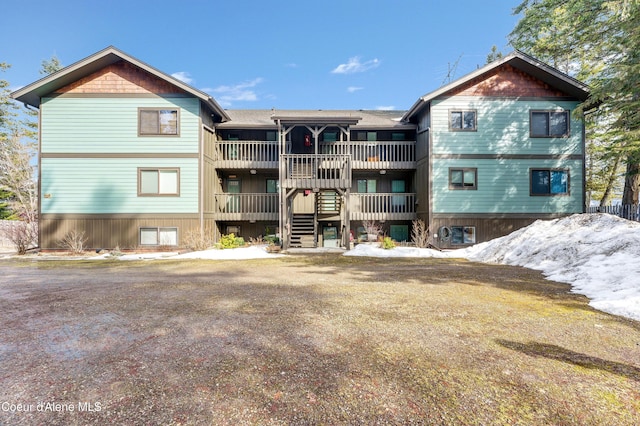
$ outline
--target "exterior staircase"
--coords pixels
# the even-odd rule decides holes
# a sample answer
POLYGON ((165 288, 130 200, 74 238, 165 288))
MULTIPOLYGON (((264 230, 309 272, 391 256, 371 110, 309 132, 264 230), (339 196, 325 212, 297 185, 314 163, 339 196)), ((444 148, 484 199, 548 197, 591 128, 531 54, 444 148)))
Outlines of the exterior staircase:
POLYGON ((340 214, 341 204, 341 197, 334 191, 321 191, 316 196, 317 210, 319 214, 333 214, 335 215, 340 214))
POLYGON ((291 234, 289 246, 295 248, 315 248, 314 235, 314 214, 293 214, 291 225, 291 234))

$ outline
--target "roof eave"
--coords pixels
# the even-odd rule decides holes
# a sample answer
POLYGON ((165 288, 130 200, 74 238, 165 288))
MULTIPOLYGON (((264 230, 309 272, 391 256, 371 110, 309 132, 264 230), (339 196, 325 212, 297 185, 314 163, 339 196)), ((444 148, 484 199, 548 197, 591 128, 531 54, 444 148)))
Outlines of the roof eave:
POLYGON ((428 103, 439 96, 443 95, 459 86, 468 82, 498 67, 508 63, 524 72, 534 76, 547 83, 564 91, 570 95, 581 101, 585 101, 589 95, 589 89, 587 85, 526 54, 520 51, 516 50, 509 54, 468 74, 421 97, 407 112, 401 119, 409 121, 428 103))
POLYGON ((215 100, 207 94, 123 52, 112 46, 110 46, 62 69, 11 93, 12 98, 34 107, 39 108, 42 97, 52 93, 61 88, 120 60, 124 60, 177 87, 182 90, 195 96, 204 102, 213 112, 221 117, 222 121, 227 121, 231 119, 215 100))

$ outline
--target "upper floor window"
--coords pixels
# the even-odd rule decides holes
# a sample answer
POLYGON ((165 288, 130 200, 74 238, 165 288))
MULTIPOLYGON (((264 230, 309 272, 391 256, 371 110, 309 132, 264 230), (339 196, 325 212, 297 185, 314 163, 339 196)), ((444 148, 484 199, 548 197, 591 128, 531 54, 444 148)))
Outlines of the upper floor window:
POLYGON ((451 131, 477 131, 477 119, 475 110, 451 110, 450 113, 449 127, 451 131))
POLYGON ((377 181, 374 179, 358 179, 357 182, 357 192, 360 193, 376 193, 377 191, 377 181))
POLYGON ((279 187, 279 183, 278 179, 266 179, 266 193, 278 193, 279 187))
POLYGON ((554 110, 547 111, 530 111, 530 137, 569 137, 569 111, 563 110, 558 111, 554 110))
POLYGON ((179 169, 165 168, 158 169, 146 168, 140 168, 138 171, 138 183, 139 181, 138 195, 143 196, 166 195, 175 196, 179 195, 179 169))
POLYGON ((569 195, 569 170, 561 169, 532 169, 530 172, 531 187, 530 191, 531 195, 569 195))
POLYGON ((172 135, 174 136, 179 134, 179 114, 177 109, 145 108, 139 108, 139 135, 145 136, 148 135, 172 135))
POLYGON ((449 189, 477 189, 477 168, 449 168, 449 189))

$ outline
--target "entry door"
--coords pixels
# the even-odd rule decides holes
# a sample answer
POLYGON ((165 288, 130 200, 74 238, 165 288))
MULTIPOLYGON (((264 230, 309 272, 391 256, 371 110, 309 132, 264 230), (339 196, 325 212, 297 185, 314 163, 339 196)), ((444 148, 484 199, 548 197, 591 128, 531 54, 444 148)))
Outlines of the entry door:
POLYGON ((228 195, 227 206, 227 211, 233 213, 240 212, 240 195, 234 195, 241 193, 241 183, 240 179, 228 179, 227 184, 227 191, 228 195))

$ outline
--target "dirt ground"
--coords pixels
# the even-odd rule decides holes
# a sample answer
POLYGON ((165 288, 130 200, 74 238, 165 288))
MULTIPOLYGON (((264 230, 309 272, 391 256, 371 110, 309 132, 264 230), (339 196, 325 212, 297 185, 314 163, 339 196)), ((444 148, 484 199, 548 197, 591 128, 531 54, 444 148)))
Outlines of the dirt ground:
POLYGON ((94 261, 0 260, 0 425, 161 424, 271 425, 314 424, 633 425, 640 421, 640 323, 590 309, 587 298, 569 293, 569 286, 544 280, 540 273, 516 267, 481 265, 461 260, 352 258, 333 254, 236 261, 94 261))

